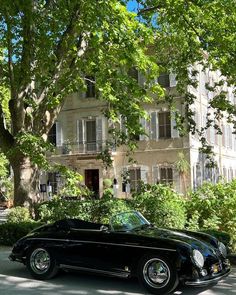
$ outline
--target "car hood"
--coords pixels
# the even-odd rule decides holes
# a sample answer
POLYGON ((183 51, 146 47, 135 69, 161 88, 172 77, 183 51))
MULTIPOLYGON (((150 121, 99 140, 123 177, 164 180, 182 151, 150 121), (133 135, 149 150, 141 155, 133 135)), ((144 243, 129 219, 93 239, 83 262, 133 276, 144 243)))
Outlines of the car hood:
POLYGON ((138 234, 148 237, 153 238, 158 242, 164 242, 170 244, 176 244, 180 245, 180 244, 184 245, 188 248, 199 250, 203 255, 208 256, 218 256, 216 250, 217 244, 217 240, 213 237, 207 234, 202 233, 198 232, 192 232, 184 230, 180 230, 164 229, 158 228, 152 227, 154 228, 146 228, 148 229, 138 231, 138 234))

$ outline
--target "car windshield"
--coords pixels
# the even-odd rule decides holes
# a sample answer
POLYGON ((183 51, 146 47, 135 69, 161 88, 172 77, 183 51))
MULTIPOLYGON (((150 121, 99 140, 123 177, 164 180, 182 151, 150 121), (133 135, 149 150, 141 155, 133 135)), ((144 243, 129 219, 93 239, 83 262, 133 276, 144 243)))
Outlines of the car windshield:
POLYGON ((134 211, 128 211, 130 212, 125 212, 117 214, 113 216, 112 217, 110 221, 110 226, 111 230, 116 231, 130 231, 148 226, 152 225, 143 217, 143 216, 140 212, 134 211))

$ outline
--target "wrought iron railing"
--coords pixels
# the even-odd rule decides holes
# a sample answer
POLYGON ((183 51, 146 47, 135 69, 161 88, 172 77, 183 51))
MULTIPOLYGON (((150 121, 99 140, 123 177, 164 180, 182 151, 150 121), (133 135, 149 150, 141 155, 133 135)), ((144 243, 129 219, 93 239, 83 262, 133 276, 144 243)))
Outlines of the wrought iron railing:
POLYGON ((62 154, 90 154, 99 153, 106 150, 107 149, 113 152, 116 150, 116 146, 113 142, 112 144, 107 142, 108 141, 93 141, 91 142, 64 142, 61 147, 57 147, 57 153, 62 154))

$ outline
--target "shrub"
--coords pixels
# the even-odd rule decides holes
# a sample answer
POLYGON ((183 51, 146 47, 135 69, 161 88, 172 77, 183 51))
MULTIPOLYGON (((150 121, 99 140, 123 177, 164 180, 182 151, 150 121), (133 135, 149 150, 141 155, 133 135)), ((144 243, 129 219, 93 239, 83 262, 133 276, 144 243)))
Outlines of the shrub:
POLYGON ((89 200, 81 200, 76 198, 75 200, 67 200, 63 199, 60 197, 55 197, 51 200, 46 202, 41 203, 36 209, 38 218, 39 219, 44 222, 52 222, 65 218, 78 218, 84 220, 90 221, 92 218, 91 214, 92 210, 92 200, 88 199, 89 200))
POLYGON ((43 224, 39 222, 29 221, 28 222, 24 222, 16 223, 8 222, 0 224, 0 245, 12 246, 15 242, 27 234, 34 229, 42 225, 43 224))
POLYGON ((156 185, 150 185, 146 184, 141 186, 140 191, 134 194, 133 195, 133 201, 132 199, 133 208, 141 212, 149 221, 153 223, 157 226, 161 227, 184 228, 186 222, 185 205, 184 207, 185 202, 182 196, 181 196, 168 186, 160 184, 156 185))
POLYGON ((236 182, 235 180, 230 183, 226 183, 222 182, 216 184, 206 183, 200 188, 196 191, 189 194, 189 200, 186 204, 187 213, 188 217, 188 221, 192 221, 194 214, 198 213, 198 217, 195 221, 200 229, 212 229, 225 232, 229 234, 231 238, 231 246, 234 251, 236 250, 236 193, 235 195, 236 187, 236 182))
POLYGON ((125 211, 130 210, 130 206, 128 205, 126 200, 118 199, 114 198, 111 193, 107 190, 104 194, 102 198, 98 200, 90 199, 80 200, 82 199, 68 200, 64 200, 59 197, 55 197, 50 201, 45 202, 40 204, 37 208, 37 215, 40 220, 44 222, 53 222, 65 218, 78 218, 84 220, 104 223, 108 223, 111 216, 117 212, 125 211))
POLYGON ((98 200, 94 200, 93 204, 92 219, 95 222, 103 223, 108 224, 110 219, 112 215, 122 212, 131 210, 131 206, 130 206, 128 201, 124 199, 120 199, 112 197, 109 193, 105 194, 104 194, 102 198, 98 200))
POLYGON ((29 209, 24 207, 17 206, 17 207, 12 208, 7 215, 7 221, 13 223, 15 223, 29 221, 31 220, 29 209))

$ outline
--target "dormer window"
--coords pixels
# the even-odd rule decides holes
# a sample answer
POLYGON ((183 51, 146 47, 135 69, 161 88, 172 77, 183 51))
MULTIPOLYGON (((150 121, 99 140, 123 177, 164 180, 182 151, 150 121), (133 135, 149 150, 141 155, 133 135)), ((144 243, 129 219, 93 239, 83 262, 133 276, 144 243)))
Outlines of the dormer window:
POLYGON ((170 77, 168 73, 161 73, 159 77, 158 78, 158 84, 159 84, 163 87, 168 88, 166 87, 170 87, 170 77))
POLYGON ((93 76, 88 76, 85 78, 86 88, 87 86, 86 93, 86 98, 94 97, 96 96, 95 85, 95 77, 93 76))

